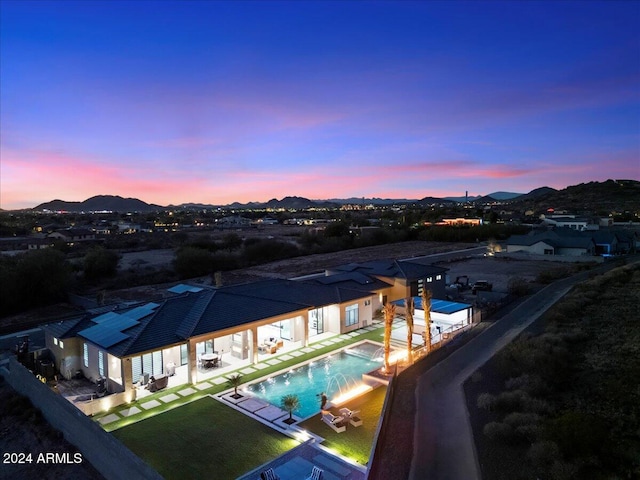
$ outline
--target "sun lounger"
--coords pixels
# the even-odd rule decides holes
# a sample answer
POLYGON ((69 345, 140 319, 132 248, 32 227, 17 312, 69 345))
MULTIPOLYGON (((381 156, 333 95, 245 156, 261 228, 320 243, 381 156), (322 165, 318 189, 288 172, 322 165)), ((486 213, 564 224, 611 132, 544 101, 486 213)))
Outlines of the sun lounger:
POLYGON ((263 471, 260 475, 260 479, 263 480, 280 480, 280 478, 275 472, 272 467, 268 469, 263 471))
POLYGON ((314 466, 311 473, 305 480, 322 480, 323 470, 319 468, 316 466, 314 466))
POLYGON ((341 408, 339 411, 344 418, 349 421, 352 426, 357 427, 362 425, 362 419, 358 416, 359 410, 352 411, 347 408, 341 408))
POLYGON ((335 432, 340 433, 345 432, 347 423, 343 416, 336 416, 330 413, 331 412, 327 412, 322 414, 322 421, 331 427, 335 432))

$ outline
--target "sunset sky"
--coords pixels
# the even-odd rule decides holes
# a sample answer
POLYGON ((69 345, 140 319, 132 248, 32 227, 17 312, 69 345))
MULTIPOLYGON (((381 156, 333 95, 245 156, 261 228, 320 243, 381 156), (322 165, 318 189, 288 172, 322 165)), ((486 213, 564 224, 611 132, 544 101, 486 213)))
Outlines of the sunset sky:
POLYGON ((498 190, 524 193, 541 186, 561 188, 581 182, 640 178, 640 2, 417 2, 354 2, 90 1, 84 2, 0 1, 0 208, 28 208, 53 199, 80 201, 98 194, 121 195, 163 205, 193 202, 217 204, 266 200, 294 195, 315 199, 358 197, 415 198, 489 194, 498 190))

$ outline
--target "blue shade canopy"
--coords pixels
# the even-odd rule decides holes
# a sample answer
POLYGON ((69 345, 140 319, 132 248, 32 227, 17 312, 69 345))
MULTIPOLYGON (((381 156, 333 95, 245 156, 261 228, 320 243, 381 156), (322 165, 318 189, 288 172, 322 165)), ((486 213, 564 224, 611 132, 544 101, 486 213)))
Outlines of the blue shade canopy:
MULTIPOLYGON (((451 314, 467 309, 471 308, 471 305, 462 303, 454 302, 446 300, 432 299, 431 302, 431 311, 436 313, 451 314)), ((422 297, 414 297, 414 305, 416 309, 423 309, 422 304, 422 297)), ((395 304, 400 306, 404 306, 405 299, 401 299, 393 302, 395 304)))
POLYGON ((187 292, 192 292, 194 293, 199 292, 203 290, 202 288, 184 284, 180 284, 175 286, 168 289, 168 291, 172 293, 181 294, 187 292))

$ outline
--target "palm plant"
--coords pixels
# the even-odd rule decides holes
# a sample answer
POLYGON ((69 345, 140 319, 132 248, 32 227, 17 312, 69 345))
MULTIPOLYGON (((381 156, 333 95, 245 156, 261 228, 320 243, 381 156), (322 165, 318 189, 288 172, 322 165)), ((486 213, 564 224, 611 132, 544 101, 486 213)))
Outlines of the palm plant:
POLYGON ((405 307, 406 313, 405 315, 407 327, 407 361, 409 365, 412 363, 412 345, 414 322, 414 302, 413 297, 407 297, 405 300, 405 307))
POLYGON ((289 417, 288 422, 291 423, 292 421, 292 415, 293 411, 298 409, 300 406, 300 402, 298 396, 293 394, 287 394, 281 398, 281 404, 282 408, 289 412, 289 417))
POLYGON ((426 353, 429 354, 432 348, 431 321, 431 303, 432 293, 429 289, 423 288, 421 298, 422 296, 422 305, 424 313, 425 323, 425 343, 426 353))
POLYGON ((234 388, 234 398, 237 398, 239 395, 237 391, 237 389, 242 383, 242 375, 238 374, 230 375, 227 379, 227 386, 230 387, 234 388))
POLYGON ((387 303, 383 306, 384 322, 385 326, 384 335, 384 367, 386 373, 390 371, 389 359, 390 347, 391 331, 396 309, 395 305, 387 303))

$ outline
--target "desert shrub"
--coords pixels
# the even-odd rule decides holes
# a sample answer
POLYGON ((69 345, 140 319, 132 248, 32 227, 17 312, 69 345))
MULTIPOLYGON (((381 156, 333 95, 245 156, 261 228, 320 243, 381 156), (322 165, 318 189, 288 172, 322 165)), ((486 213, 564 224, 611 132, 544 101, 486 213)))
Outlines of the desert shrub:
POLYGON ((527 412, 536 413, 542 415, 547 415, 553 413, 554 409, 551 403, 545 400, 538 398, 528 397, 523 401, 522 405, 522 409, 527 412))
POLYGON ((206 250, 189 246, 180 249, 177 253, 174 262, 174 268, 177 274, 182 278, 188 278, 207 275, 212 272, 212 254, 206 250))
POLYGON ((494 395, 487 393, 481 393, 477 399, 477 406, 479 409, 483 409, 491 412, 494 408, 496 403, 496 399, 494 395))
POLYGON ((513 412, 504 417, 504 422, 508 424, 514 428, 521 426, 526 425, 537 423, 540 421, 540 416, 534 413, 513 412))
POLYGON ((566 458, 571 458, 597 456, 608 446, 609 429, 607 422, 603 419, 594 415, 573 411, 569 411, 550 421, 547 424, 546 432, 549 438, 556 442, 559 447, 566 458))
POLYGON ((535 423, 535 424, 522 425, 515 428, 516 435, 525 440, 532 443, 541 438, 544 431, 542 424, 535 423))
POLYGON ((515 296, 524 296, 530 293, 530 285, 526 280, 521 277, 513 277, 508 281, 507 288, 508 293, 515 296))
POLYGON ((578 470, 577 466, 569 462, 558 460, 553 462, 550 472, 552 480, 569 480, 577 478, 578 470))
POLYGON ((502 392, 496 397, 495 408, 502 411, 508 411, 521 410, 530 397, 522 390, 516 390, 512 391, 508 391, 502 392))
POLYGON ((219 252, 211 255, 211 261, 212 269, 218 271, 226 271, 235 269, 239 267, 239 260, 237 256, 233 254, 219 252))
POLYGON ((513 436, 513 430, 511 426, 505 423, 499 422, 489 422, 484 426, 483 431, 484 435, 490 439, 494 441, 506 441, 510 440, 513 436))
POLYGON ((555 268, 547 269, 541 271, 537 274, 536 281, 542 284, 548 284, 558 279, 565 278, 571 274, 570 268, 566 267, 559 267, 555 268))
POLYGON ((550 390, 548 386, 539 375, 533 374, 523 374, 517 377, 511 377, 505 381, 505 388, 508 390, 522 390, 526 392, 530 395, 541 395, 546 393, 550 390))
POLYGON ((273 239, 266 239, 255 242, 248 242, 249 238, 245 243, 243 255, 243 258, 249 265, 260 264, 271 261, 294 257, 300 254, 299 248, 295 244, 288 242, 283 242, 273 239))
POLYGON ((529 449, 526 456, 529 461, 534 465, 540 467, 549 466, 559 458, 560 452, 558 445, 552 441, 544 440, 533 443, 529 449))

